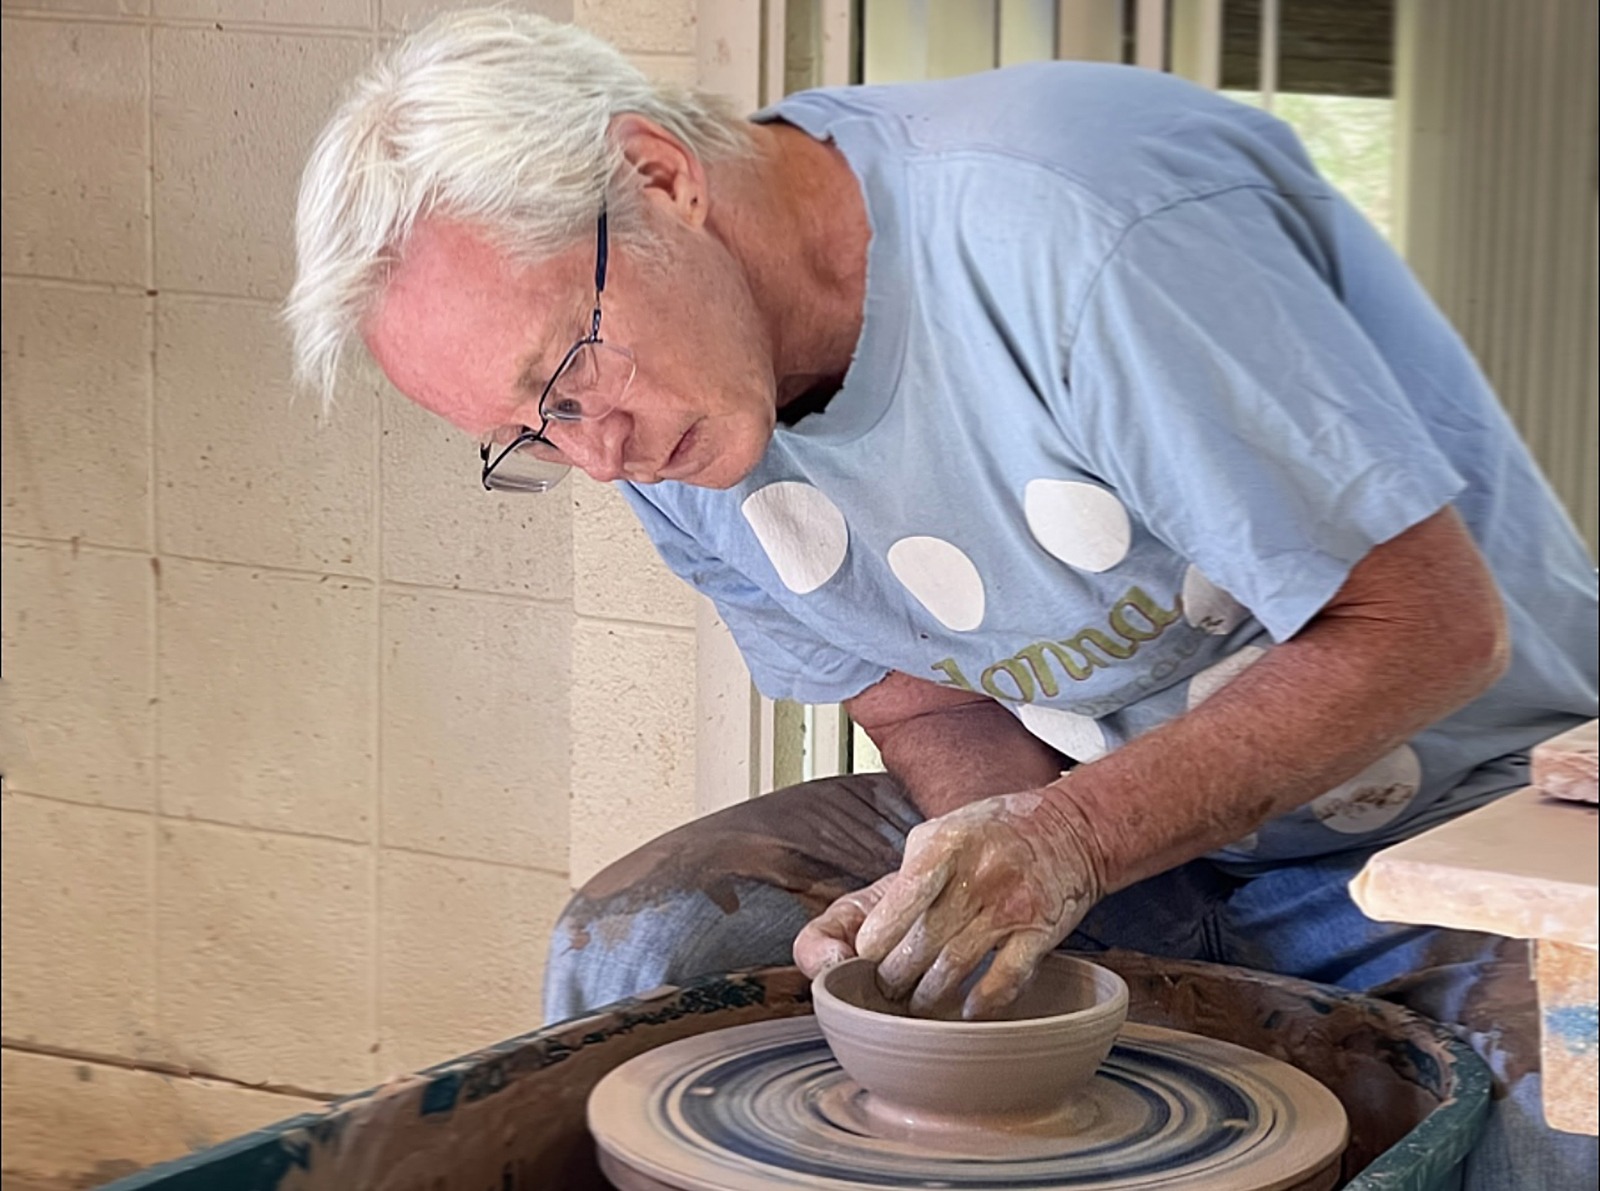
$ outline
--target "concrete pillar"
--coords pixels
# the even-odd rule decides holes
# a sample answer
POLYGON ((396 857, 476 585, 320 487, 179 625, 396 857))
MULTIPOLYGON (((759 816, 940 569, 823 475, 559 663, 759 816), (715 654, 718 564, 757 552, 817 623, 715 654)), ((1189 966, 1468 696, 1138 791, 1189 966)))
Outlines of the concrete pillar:
POLYGON ((1401 0, 1397 13, 1396 75, 1397 239, 1415 271, 1465 338, 1594 551, 1596 547, 1597 399, 1596 4, 1591 0, 1401 0))

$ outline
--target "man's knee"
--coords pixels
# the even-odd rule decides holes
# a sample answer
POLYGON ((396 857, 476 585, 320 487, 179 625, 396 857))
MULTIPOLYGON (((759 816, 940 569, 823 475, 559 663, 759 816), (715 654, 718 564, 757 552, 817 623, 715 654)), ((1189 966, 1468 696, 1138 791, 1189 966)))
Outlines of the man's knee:
POLYGON ((744 967, 788 962, 794 934, 838 896, 868 884, 898 866, 906 832, 921 818, 892 779, 880 774, 821 780, 782 790, 696 820, 647 843, 590 878, 573 896, 555 925, 546 974, 546 1016, 552 1020, 660 985, 744 967))
POLYGON ((871 774, 819 780, 788 788, 725 809, 683 825, 641 846, 584 882, 562 917, 572 922, 616 914, 629 915, 689 898, 703 898, 730 915, 739 909, 743 890, 762 885, 785 893, 816 913, 841 894, 864 886, 898 866, 905 835, 919 818, 901 790, 886 774, 871 774))
POLYGON ((750 803, 689 823, 638 848, 591 877, 571 898, 552 931, 544 991, 546 1020, 557 1020, 659 987, 741 968, 788 963, 794 934, 827 902, 830 888, 801 844, 769 830, 770 810, 750 803))
POLYGON ((1501 1087, 1513 1085, 1540 1067, 1540 1031, 1537 992, 1531 968, 1531 949, 1528 941, 1466 931, 1439 930, 1423 933, 1423 959, 1413 971, 1371 991, 1376 995, 1396 1001, 1457 1031, 1488 1061, 1501 1087))

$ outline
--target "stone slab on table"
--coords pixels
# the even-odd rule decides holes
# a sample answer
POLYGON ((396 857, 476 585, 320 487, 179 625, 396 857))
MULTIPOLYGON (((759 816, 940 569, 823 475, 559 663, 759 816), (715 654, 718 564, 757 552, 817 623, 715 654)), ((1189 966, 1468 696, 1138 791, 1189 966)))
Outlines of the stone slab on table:
POLYGON ((1593 804, 1600 801, 1600 720, 1595 720, 1559 735, 1535 747, 1532 752, 1532 784, 1553 797, 1593 804))
POLYGON ((1375 854, 1350 886, 1357 905, 1373 919, 1482 931, 1518 938, 1545 939, 1594 949, 1600 941, 1600 879, 1596 873, 1600 854, 1600 808, 1548 798, 1531 786, 1375 854))
POLYGON ((1531 786, 1374 855, 1349 887, 1358 906, 1373 919, 1480 931, 1533 940, 1540 1010, 1545 1112, 1550 1126, 1572 1132, 1595 1134, 1600 1093, 1600 1016, 1600 950, 1600 808, 1585 800, 1563 801, 1531 786))

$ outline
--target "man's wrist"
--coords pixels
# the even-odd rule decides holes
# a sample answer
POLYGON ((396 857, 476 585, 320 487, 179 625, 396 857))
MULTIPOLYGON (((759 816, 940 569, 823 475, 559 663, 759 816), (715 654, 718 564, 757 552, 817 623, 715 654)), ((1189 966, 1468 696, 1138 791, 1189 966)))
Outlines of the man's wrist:
POLYGON ((1092 813, 1083 804, 1078 796, 1084 785, 1074 769, 1061 774, 1059 778, 1039 790, 1042 800, 1038 815, 1042 826, 1076 854, 1061 857, 1061 862, 1073 864, 1082 870, 1090 883, 1094 901, 1116 888, 1117 866, 1092 813))

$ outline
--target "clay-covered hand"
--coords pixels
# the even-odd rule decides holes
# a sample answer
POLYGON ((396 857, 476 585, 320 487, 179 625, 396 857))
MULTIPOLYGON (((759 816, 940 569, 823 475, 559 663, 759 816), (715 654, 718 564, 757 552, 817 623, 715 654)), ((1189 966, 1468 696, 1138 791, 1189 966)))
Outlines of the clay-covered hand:
POLYGON ((855 944, 858 931, 870 912, 881 900, 888 885, 897 878, 898 873, 890 873, 871 885, 839 897, 821 914, 806 925, 797 936, 793 948, 794 960, 807 977, 814 977, 827 968, 857 955, 855 944))
POLYGON ((910 995, 913 1013, 931 1013, 957 991, 992 951, 993 962, 967 995, 961 1011, 966 1018, 990 1017, 1014 1000, 1033 975, 1041 959, 1066 937, 1103 893, 1084 821, 1055 789, 989 797, 917 826, 909 835, 901 870, 883 882, 855 936, 855 952, 879 962, 879 983, 891 997, 910 995))

